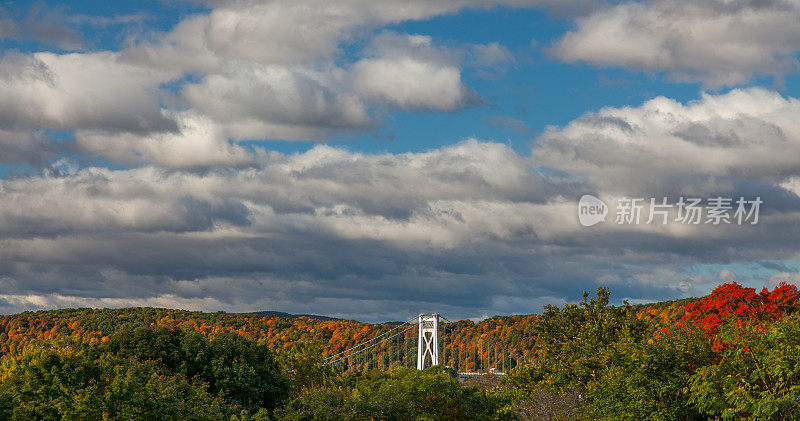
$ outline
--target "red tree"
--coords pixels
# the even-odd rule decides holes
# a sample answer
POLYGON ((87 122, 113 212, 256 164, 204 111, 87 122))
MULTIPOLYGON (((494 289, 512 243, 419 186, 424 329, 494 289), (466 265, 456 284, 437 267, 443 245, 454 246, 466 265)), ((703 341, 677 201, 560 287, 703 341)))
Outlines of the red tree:
POLYGON ((721 327, 728 322, 735 322, 740 325, 754 323, 760 324, 766 321, 776 320, 797 308, 798 291, 795 286, 781 283, 770 292, 764 287, 759 294, 752 288, 746 288, 734 282, 721 285, 714 289, 711 294, 685 306, 682 322, 699 327, 705 336, 710 339, 714 337, 721 327))

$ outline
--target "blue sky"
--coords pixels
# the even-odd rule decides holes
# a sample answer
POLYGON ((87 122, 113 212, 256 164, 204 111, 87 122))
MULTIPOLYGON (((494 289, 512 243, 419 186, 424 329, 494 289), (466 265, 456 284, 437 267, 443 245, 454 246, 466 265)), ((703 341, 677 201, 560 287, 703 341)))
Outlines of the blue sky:
POLYGON ((5 2, 0 9, 0 229, 0 312, 59 307, 149 305, 225 311, 274 310, 324 314, 368 320, 401 319, 418 311, 437 311, 458 317, 537 312, 542 304, 576 300, 582 290, 607 284, 616 298, 643 302, 703 294, 721 282, 736 281, 757 287, 800 282, 796 236, 800 220, 800 118, 798 66, 800 7, 794 2, 594 1, 590 0, 316 1, 5 2), (758 226, 688 226, 672 221, 666 226, 578 225, 576 200, 590 192, 612 208, 617 197, 760 197, 765 201, 758 226))

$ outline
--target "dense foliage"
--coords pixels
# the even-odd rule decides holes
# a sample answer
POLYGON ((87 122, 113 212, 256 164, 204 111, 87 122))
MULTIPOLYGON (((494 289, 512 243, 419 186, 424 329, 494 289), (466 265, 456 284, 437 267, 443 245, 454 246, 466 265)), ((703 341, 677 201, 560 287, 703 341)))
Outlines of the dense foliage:
MULTIPOLYGON (((159 309, 67 310, 10 315, 1 320, 0 419, 24 419, 285 420, 585 419, 662 420, 749 419, 773 420, 800 419, 800 317, 797 288, 785 284, 759 292, 734 283, 722 285, 703 298, 636 306, 610 306, 610 291, 601 287, 594 298, 585 293, 578 305, 547 306, 540 316, 495 317, 477 324, 467 321, 447 324, 451 340, 441 354, 447 366, 455 355, 469 354, 467 368, 490 356, 469 351, 468 343, 454 339, 479 336, 490 341, 513 344, 514 350, 529 356, 525 363, 512 370, 504 381, 465 387, 450 368, 436 367, 420 371, 381 361, 360 360, 344 375, 338 366, 324 365, 323 357, 391 329, 395 324, 367 324, 350 321, 189 312, 159 309)), ((397 347, 395 356, 413 351, 397 347)))
POLYGON ((344 379, 335 386, 313 389, 293 401, 283 410, 281 417, 287 420, 409 420, 417 419, 434 420, 493 420, 502 400, 496 399, 478 387, 460 387, 453 371, 438 367, 432 367, 422 371, 411 369, 402 369, 385 372, 374 371, 361 375, 355 374, 344 379))
MULTIPOLYGON (((291 318, 277 317, 266 317, 250 314, 208 313, 152 308, 125 308, 121 309, 69 309, 20 313, 12 315, 0 316, 0 355, 6 354, 17 355, 30 343, 44 339, 49 340, 67 339, 76 343, 88 343, 101 342, 116 331, 141 327, 155 327, 178 328, 196 331, 210 338, 223 333, 232 333, 268 346, 273 349, 287 348, 296 343, 317 343, 325 355, 335 354, 374 337, 396 326, 395 324, 374 324, 345 320, 319 320, 306 317, 291 318)), ((498 316, 476 323, 466 320, 447 325, 449 335, 441 354, 449 359, 472 348, 463 337, 479 337, 489 342, 507 344, 512 352, 525 355, 533 353, 535 337, 531 328, 536 315, 520 316, 498 316)), ((406 349, 399 350, 411 364, 416 352, 408 343, 406 349)), ((358 361, 358 368, 379 366, 379 361, 358 361)), ((415 332, 407 332, 409 340, 415 332)), ((470 363, 473 367, 476 362, 470 359, 470 363)))
POLYGON ((195 332, 162 328, 154 329, 140 328, 118 332, 105 341, 80 347, 68 345, 56 347, 45 344, 29 348, 18 357, 4 359, 0 375, 0 414, 7 419, 217 419, 242 412, 255 413, 274 410, 289 394, 289 385, 268 347, 231 334, 219 335, 210 340, 195 332))
POLYGON ((578 395, 574 415, 583 419, 678 420, 705 419, 800 419, 800 332, 797 288, 783 284, 770 291, 765 289, 760 292, 732 283, 719 286, 710 295, 688 303, 679 311, 669 305, 657 311, 647 308, 637 312, 630 306, 608 307, 608 290, 599 288, 596 299, 583 298, 579 305, 568 305, 562 308, 548 307, 534 324, 539 343, 536 357, 513 372, 508 381, 516 388, 530 394, 548 391, 559 396, 578 395))

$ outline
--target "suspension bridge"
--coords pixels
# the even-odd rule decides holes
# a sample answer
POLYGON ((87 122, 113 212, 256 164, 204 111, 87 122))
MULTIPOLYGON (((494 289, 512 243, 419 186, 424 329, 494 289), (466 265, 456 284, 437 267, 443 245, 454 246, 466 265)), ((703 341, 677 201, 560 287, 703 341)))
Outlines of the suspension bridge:
POLYGON ((525 358, 502 344, 492 342, 451 321, 437 313, 432 314, 422 314, 399 324, 369 339, 326 357, 325 363, 345 372, 376 370, 390 370, 396 368, 415 368, 422 370, 427 367, 440 365, 451 368, 463 376, 486 374, 503 375, 509 370, 522 362, 525 358))

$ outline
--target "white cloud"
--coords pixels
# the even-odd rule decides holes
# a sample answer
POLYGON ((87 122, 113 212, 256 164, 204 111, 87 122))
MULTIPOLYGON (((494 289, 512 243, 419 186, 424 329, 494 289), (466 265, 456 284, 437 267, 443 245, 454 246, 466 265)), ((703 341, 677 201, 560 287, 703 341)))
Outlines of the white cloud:
POLYGON ((125 298, 105 297, 97 298, 78 296, 68 296, 55 293, 53 294, 0 294, 0 311, 6 314, 27 311, 62 308, 111 308, 144 307, 177 308, 195 311, 205 311, 209 312, 218 311, 226 305, 213 297, 187 299, 171 294, 166 294, 153 297, 139 298, 125 298))
POLYGON ((583 61, 602 66, 623 66, 650 71, 665 72, 677 80, 699 80, 710 86, 737 85, 761 75, 781 76, 797 70, 798 64, 795 56, 800 47, 800 6, 794 1, 726 1, 658 0, 646 2, 626 1, 611 7, 602 8, 577 20, 577 28, 569 32, 554 45, 553 50, 558 57, 568 62, 583 61))
POLYGON ((267 65, 253 65, 240 62, 227 68, 225 72, 206 76, 202 82, 185 86, 182 92, 188 103, 195 110, 211 118, 224 128, 227 135, 239 139, 283 139, 298 140, 323 138, 338 130, 359 129, 368 127, 373 123, 364 100, 357 95, 345 89, 347 75, 345 71, 335 68, 324 71, 314 71, 300 67, 295 68, 267 65))
POLYGON ((217 70, 228 60, 241 60, 261 63, 290 64, 329 58, 335 51, 344 36, 344 31, 368 22, 369 15, 365 12, 332 2, 307 2, 278 1, 262 4, 233 5, 216 7, 210 13, 187 18, 155 43, 142 43, 126 52, 126 57, 132 60, 149 62, 153 65, 189 71, 211 72, 217 70))
MULTIPOLYGON (((457 54, 434 45, 430 37, 384 33, 373 38, 357 62, 342 61, 338 51, 342 42, 358 38, 371 38, 370 31, 385 24, 413 19, 423 19, 469 7, 491 7, 495 5, 473 1, 445 2, 409 2, 398 8, 397 3, 350 0, 335 2, 235 2, 218 4, 207 14, 188 17, 167 33, 136 41, 121 52, 9 54, 0 60, 0 126, 15 131, 37 129, 75 130, 78 146, 90 155, 129 165, 145 163, 184 168, 220 165, 251 165, 256 157, 230 140, 322 140, 346 130, 364 130, 377 126, 375 115, 381 115, 386 107, 453 111, 469 103, 469 90, 462 84, 457 54)), ((493 61, 504 58, 501 45, 486 45, 481 56, 493 61)), ((15 149, 30 151, 29 138, 20 137, 15 149)))
MULTIPOLYGON (((213 72, 229 60, 243 60, 252 62, 289 65, 328 62, 338 50, 341 43, 385 25, 412 20, 423 20, 468 8, 517 7, 552 7, 564 1, 519 0, 497 1, 469 0, 415 0, 399 3, 393 0, 340 0, 336 1, 320 0, 299 2, 291 0, 265 2, 255 1, 213 2, 214 8, 210 13, 185 19, 170 32, 164 35, 154 43, 142 42, 127 52, 128 58, 149 62, 155 65, 192 71, 213 72)), ((593 7, 589 1, 568 2, 580 9, 593 7)))
POLYGON ((514 55, 508 48, 496 42, 491 42, 487 44, 477 44, 472 47, 472 51, 473 59, 477 65, 486 66, 496 66, 514 62, 514 55))
POLYGON ((356 89, 366 96, 379 98, 399 107, 409 109, 424 107, 447 111, 455 110, 464 104, 467 98, 467 90, 462 84, 459 69, 453 66, 444 66, 418 61, 411 58, 379 58, 377 59, 367 59, 357 62, 353 68, 356 89))
POLYGON ((177 131, 156 132, 140 134, 136 133, 125 133, 91 130, 78 130, 75 134, 75 140, 81 151, 90 156, 105 158, 128 165, 148 163, 169 167, 184 168, 215 166, 243 167, 256 163, 256 157, 254 153, 242 146, 229 142, 228 136, 222 128, 206 117, 190 112, 175 113, 165 112, 177 125, 177 131))
POLYGON ((767 284, 772 287, 776 286, 781 283, 784 283, 797 286, 800 286, 800 273, 780 272, 769 277, 767 284))
MULTIPOLYGON (((455 146, 423 153, 372 155, 353 153, 325 146, 317 146, 306 153, 287 156, 273 153, 266 166, 236 171, 221 170, 200 174, 176 172, 147 168, 118 171, 96 168, 85 169, 73 175, 4 181, 2 192, 6 199, 0 206, 0 232, 16 235, 27 231, 101 233, 107 231, 189 231, 212 229, 215 221, 244 225, 239 235, 246 236, 261 229, 274 229, 283 226, 309 227, 342 237, 419 243, 435 245, 449 241, 432 237, 426 230, 442 229, 462 243, 472 241, 467 231, 483 236, 507 238, 515 231, 531 231, 520 211, 545 202, 549 189, 542 178, 531 172, 528 163, 504 145, 471 140, 455 146)), ((178 159, 177 154, 165 153, 170 159, 178 159)))
POLYGON ((444 111, 452 111, 467 104, 470 93, 462 83, 460 70, 457 64, 456 53, 433 45, 431 37, 419 35, 407 35, 389 32, 384 32, 373 39, 369 51, 371 56, 358 61, 352 66, 351 77, 354 90, 368 98, 378 99, 398 107, 407 109, 428 108, 444 111))
POLYGON ((739 281, 739 277, 734 272, 729 269, 722 269, 718 274, 716 278, 716 283, 726 283, 735 282, 739 281))
POLYGON ((7 127, 37 127, 53 129, 92 129, 140 132, 174 129, 174 123, 162 116, 156 85, 169 79, 174 75, 121 61, 116 53, 67 54, 36 53, 31 55, 10 54, 0 59, 0 125, 7 127))
POLYGON ((221 126, 227 135, 236 139, 320 139, 339 131, 369 128, 375 124, 368 109, 388 105, 407 109, 426 108, 450 112, 466 104, 469 92, 461 81, 460 70, 447 49, 433 47, 431 37, 385 33, 376 37, 368 49, 372 56, 358 61, 350 69, 331 65, 318 69, 297 65, 280 65, 238 61, 229 62, 215 73, 206 75, 201 82, 184 85, 182 93, 187 102, 194 110, 208 116, 221 126))
POLYGON ((589 113, 561 128, 552 127, 536 141, 533 153, 537 163, 555 169, 578 175, 589 184, 615 193, 659 193, 665 191, 699 194, 730 189, 732 180, 725 177, 754 180, 769 183, 777 183, 797 173, 800 168, 797 158, 800 154, 800 124, 796 117, 800 111, 800 101, 794 98, 785 98, 777 93, 758 88, 751 88, 718 95, 703 94, 699 100, 685 104, 663 97, 654 98, 637 107, 605 108, 595 113, 589 113))

